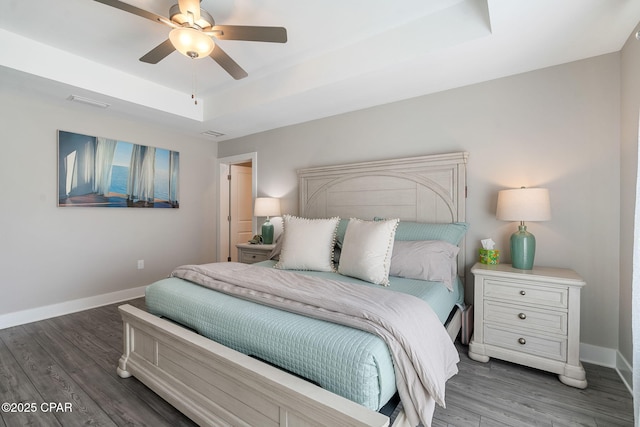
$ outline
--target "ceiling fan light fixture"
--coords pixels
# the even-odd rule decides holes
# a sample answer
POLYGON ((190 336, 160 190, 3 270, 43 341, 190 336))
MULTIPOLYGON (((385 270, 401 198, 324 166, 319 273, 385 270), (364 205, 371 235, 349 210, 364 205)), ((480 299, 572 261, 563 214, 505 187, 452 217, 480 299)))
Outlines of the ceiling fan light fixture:
POLYGON ((170 32, 169 37, 175 49, 184 55, 193 59, 207 57, 213 50, 215 45, 213 41, 210 37, 195 29, 186 27, 179 28, 175 28, 170 32))

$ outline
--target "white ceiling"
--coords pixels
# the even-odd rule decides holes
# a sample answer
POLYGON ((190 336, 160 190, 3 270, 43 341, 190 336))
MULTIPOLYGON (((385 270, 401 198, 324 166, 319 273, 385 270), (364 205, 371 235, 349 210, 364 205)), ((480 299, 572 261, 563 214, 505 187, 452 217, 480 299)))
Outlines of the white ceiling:
MULTIPOLYGON (((91 0, 1 0, 0 5, 0 85, 11 85, 13 89, 34 92, 65 104, 68 95, 80 95, 111 104, 109 110, 153 123, 168 125, 181 132, 205 138, 201 133, 210 129, 224 134, 218 141, 533 70, 620 50, 640 19, 640 0, 329 0, 315 1, 283 0, 203 0, 201 6, 213 16, 217 24, 277 26, 287 27, 288 43, 282 44, 222 40, 218 43, 250 76, 236 81, 209 58, 192 60, 175 52, 154 66, 137 59, 166 39, 170 28, 91 0), (190 99, 194 88, 199 100, 197 105, 190 99)), ((165 17, 175 0, 125 0, 133 5, 165 17)))

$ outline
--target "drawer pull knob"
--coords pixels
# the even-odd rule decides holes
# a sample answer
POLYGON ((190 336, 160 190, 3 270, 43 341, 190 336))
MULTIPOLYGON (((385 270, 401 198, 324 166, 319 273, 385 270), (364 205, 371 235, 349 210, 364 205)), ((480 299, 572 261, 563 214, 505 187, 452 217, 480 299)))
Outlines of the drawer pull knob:
POLYGON ((518 316, 520 319, 525 320, 527 317, 525 313, 519 313, 518 316))
POLYGON ((524 296, 525 294, 526 296, 526 292, 523 290, 521 290, 520 293, 520 295, 524 296))
POLYGON ((524 345, 526 344, 526 340, 523 338, 519 338, 518 341, 519 344, 524 345))

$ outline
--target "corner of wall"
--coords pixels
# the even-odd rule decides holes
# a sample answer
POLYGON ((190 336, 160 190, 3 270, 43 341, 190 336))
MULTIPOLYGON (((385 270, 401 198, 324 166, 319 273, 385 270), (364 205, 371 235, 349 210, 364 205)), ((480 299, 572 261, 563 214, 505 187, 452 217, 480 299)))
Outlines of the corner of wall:
POLYGON ((633 394, 633 371, 631 366, 619 351, 616 354, 616 370, 629 391, 633 394))

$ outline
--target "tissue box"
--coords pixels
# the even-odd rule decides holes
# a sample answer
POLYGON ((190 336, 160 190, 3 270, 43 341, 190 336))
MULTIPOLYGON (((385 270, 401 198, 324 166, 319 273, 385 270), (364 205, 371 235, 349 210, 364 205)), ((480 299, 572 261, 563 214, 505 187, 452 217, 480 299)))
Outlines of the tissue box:
POLYGON ((500 251, 498 250, 479 249, 479 262, 483 264, 499 264, 500 251))

